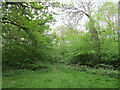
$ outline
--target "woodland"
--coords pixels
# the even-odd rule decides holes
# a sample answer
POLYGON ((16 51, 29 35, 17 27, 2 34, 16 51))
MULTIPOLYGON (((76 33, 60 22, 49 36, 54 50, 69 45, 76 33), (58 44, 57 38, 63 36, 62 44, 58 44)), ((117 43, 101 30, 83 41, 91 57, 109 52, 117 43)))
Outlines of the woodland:
POLYGON ((120 56, 118 50, 119 44, 118 46, 119 41, 118 20, 118 8, 119 6, 117 2, 97 2, 77 0, 73 0, 66 2, 51 0, 39 0, 41 1, 29 2, 8 2, 4 1, 1 5, 2 9, 2 16, 1 20, 2 26, 2 35, 0 39, 2 38, 2 45, 0 45, 2 48, 2 87, 5 88, 118 88, 118 80, 119 72, 118 72, 120 64, 119 60, 118 60, 120 56))

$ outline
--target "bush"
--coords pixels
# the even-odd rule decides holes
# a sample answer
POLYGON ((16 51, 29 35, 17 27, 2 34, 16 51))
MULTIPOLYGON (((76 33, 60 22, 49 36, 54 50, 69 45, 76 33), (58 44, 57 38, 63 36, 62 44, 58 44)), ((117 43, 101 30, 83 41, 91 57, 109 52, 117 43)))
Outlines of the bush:
POLYGON ((119 74, 118 71, 114 70, 112 70, 101 68, 98 69, 94 68, 89 68, 91 67, 80 65, 82 66, 73 66, 75 67, 69 66, 73 68, 68 68, 70 69, 78 71, 86 72, 94 74, 99 74, 105 76, 106 74, 106 76, 118 78, 119 74))
POLYGON ((93 53, 79 53, 75 54, 71 61, 71 63, 82 65, 90 65, 92 60, 94 59, 95 54, 93 53))
MULTIPOLYGON (((3 53, 2 51, 3 56, 2 60, 3 70, 8 69, 20 69, 28 67, 28 65, 34 64, 38 61, 45 61, 46 57, 42 52, 42 49, 39 50, 27 44, 23 44, 16 42, 12 42, 7 44, 3 47, 3 53)), ((38 67, 37 65, 36 67, 38 67)))
POLYGON ((63 64, 65 63, 65 60, 59 60, 58 63, 63 64))
POLYGON ((43 69, 47 69, 49 67, 47 65, 37 64, 30 64, 25 68, 33 70, 43 69))

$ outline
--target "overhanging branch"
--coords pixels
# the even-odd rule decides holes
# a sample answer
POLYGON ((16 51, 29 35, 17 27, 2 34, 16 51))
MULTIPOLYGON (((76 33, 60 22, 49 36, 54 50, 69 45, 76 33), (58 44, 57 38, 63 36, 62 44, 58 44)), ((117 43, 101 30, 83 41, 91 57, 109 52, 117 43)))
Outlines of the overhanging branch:
POLYGON ((20 28, 26 31, 27 35, 28 33, 27 29, 28 31, 28 29, 22 26, 10 21, 2 21, 2 23, 6 24, 4 23, 8 23, 11 24, 20 28))

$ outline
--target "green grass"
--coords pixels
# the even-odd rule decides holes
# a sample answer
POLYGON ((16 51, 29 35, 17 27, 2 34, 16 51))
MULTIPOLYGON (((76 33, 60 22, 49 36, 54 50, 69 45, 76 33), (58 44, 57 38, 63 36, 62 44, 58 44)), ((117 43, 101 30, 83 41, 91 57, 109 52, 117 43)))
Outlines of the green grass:
POLYGON ((66 66, 60 65, 55 65, 57 66, 53 66, 52 69, 48 70, 36 71, 35 72, 31 71, 27 71, 22 74, 10 76, 3 76, 3 88, 118 88, 118 79, 114 78, 111 78, 107 76, 103 76, 95 74, 92 74, 84 72, 70 70, 65 67, 66 66))

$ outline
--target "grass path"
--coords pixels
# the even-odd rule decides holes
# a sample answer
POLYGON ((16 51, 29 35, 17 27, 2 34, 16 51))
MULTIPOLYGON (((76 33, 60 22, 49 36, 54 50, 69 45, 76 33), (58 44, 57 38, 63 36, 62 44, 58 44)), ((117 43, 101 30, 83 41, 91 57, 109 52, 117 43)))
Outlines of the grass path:
POLYGON ((57 65, 59 66, 54 66, 51 70, 39 71, 31 72, 20 75, 13 76, 3 77, 3 88, 117 88, 118 86, 118 80, 114 78, 109 78, 111 77, 104 76, 93 74, 82 72, 80 72, 68 70, 63 66, 57 65))

